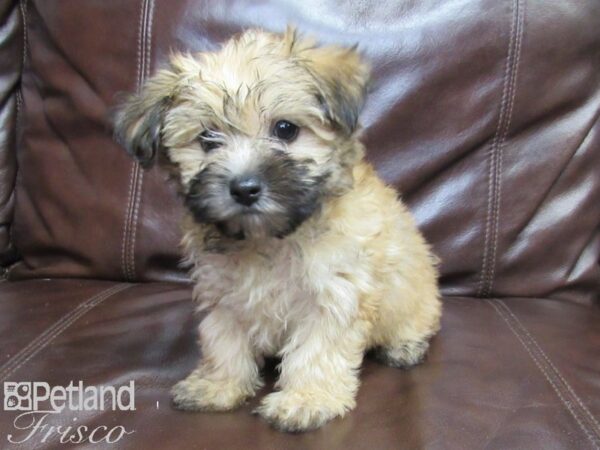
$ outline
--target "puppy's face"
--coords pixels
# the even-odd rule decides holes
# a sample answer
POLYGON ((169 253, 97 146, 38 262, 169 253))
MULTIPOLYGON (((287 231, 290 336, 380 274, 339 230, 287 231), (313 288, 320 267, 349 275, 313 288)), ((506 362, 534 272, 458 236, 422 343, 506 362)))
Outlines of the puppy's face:
POLYGON ((369 71, 354 50, 335 47, 318 47, 311 41, 299 40, 292 29, 281 36, 251 29, 225 45, 219 52, 190 55, 179 54, 172 56, 169 67, 159 72, 147 82, 140 94, 131 96, 116 115, 117 134, 129 152, 145 166, 150 166, 157 158, 175 175, 188 208, 197 222, 214 225, 225 236, 241 239, 249 239, 270 236, 285 237, 316 211, 323 201, 350 188, 352 182, 351 169, 360 158, 362 150, 355 137, 358 115, 362 106, 369 71))

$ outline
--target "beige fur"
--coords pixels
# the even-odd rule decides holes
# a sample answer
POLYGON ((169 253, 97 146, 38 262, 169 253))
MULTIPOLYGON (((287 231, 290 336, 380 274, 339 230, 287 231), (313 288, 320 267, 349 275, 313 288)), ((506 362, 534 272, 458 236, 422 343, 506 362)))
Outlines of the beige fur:
MULTIPOLYGON (((197 173, 212 163, 231 171, 254 170, 259 161, 268 159, 273 146, 306 165, 309 176, 326 176, 318 209, 284 238, 272 236, 271 231, 280 227, 281 204, 264 202, 264 219, 230 220, 246 232, 246 239, 238 241, 219 236, 212 225, 198 223, 190 213, 185 219, 183 245, 195 284, 194 299, 206 315, 199 328, 202 359, 196 371, 173 388, 174 405, 187 410, 225 411, 239 406, 261 386, 260 366, 265 355, 282 357, 277 390, 264 398, 256 411, 277 428, 291 432, 314 429, 354 408, 359 382, 358 373, 365 351, 374 347, 385 363, 405 368, 421 361, 431 336, 438 331, 441 311, 434 257, 394 189, 385 186, 364 158, 355 123, 369 72, 355 51, 336 47, 317 47, 312 41, 300 40, 292 29, 281 36, 252 29, 226 44, 219 52, 196 55, 174 55, 170 66, 150 80, 141 95, 132 97, 116 117, 124 140, 141 162, 148 161, 148 152, 165 151, 159 157, 186 194, 197 173), (271 124, 280 117, 296 122, 302 129, 295 141, 285 145, 268 136, 271 124), (204 154, 196 137, 207 128, 218 130, 221 146, 217 151, 204 154), (149 120, 153 115, 159 115, 159 150, 149 120), (149 149, 147 141, 153 141, 154 149, 149 149)), ((225 205, 214 214, 227 214, 225 205)))

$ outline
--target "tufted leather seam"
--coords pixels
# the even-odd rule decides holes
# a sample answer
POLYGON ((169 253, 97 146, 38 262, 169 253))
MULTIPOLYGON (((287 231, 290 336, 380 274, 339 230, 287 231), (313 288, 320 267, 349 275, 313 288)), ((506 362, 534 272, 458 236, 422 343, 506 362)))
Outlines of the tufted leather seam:
POLYGON ((126 213, 123 228, 121 243, 121 263, 122 273, 125 279, 129 279, 129 272, 127 264, 126 248, 129 225, 130 207, 134 181, 134 167, 133 165, 130 171, 128 192, 127 196, 128 200, 125 213, 126 213))
POLYGON ((127 225, 127 237, 124 250, 125 254, 125 262, 127 270, 127 280, 132 281, 135 276, 135 269, 132 263, 131 252, 131 238, 134 218, 135 200, 137 196, 139 179, 140 168, 138 163, 135 160, 132 164, 131 177, 132 181, 131 186, 131 190, 129 194, 127 225))
MULTIPOLYGON (((142 172, 138 162, 134 160, 131 164, 129 189, 121 246, 121 260, 122 272, 126 280, 134 280, 136 275, 135 262, 135 243, 138 219, 139 205, 143 180, 142 172)), ((153 8, 150 7, 150 0, 141 0, 140 6, 139 27, 137 42, 137 74, 136 78, 137 90, 140 91, 147 73, 147 59, 149 56, 149 52, 146 48, 148 44, 147 38, 148 34, 149 16, 153 8)))
POLYGON ((497 300, 498 304, 502 306, 513 318, 520 328, 526 335, 535 348, 536 348, 543 358, 550 366, 556 375, 562 382, 569 392, 585 413, 597 436, 600 438, 600 424, 583 402, 571 386, 562 375, 558 369, 543 350, 525 326, 513 312, 508 305, 501 300, 497 300))
POLYGON ((511 317, 504 312, 499 305, 503 304, 500 300, 494 299, 488 299, 487 302, 493 307, 496 312, 506 323, 513 334, 514 334, 525 349, 534 363, 542 373, 553 389, 562 403, 566 408, 575 420, 592 445, 595 450, 600 450, 600 441, 585 425, 579 415, 575 410, 572 403, 564 397, 569 395, 565 390, 560 388, 560 378, 557 379, 556 374, 552 372, 550 367, 544 365, 544 363, 536 354, 536 349, 527 343, 527 339, 516 329, 511 320, 511 317))
POLYGON ((492 142, 488 152, 488 156, 487 160, 488 164, 488 189, 483 251, 480 278, 478 290, 478 296, 482 297, 485 292, 485 287, 487 280, 490 247, 489 243, 491 231, 491 226, 494 189, 493 191, 496 160, 496 150, 497 142, 501 130, 501 126, 505 110, 507 98, 508 81, 512 56, 513 41, 515 34, 515 18, 516 9, 515 5, 518 0, 513 1, 513 12, 509 36, 508 53, 506 59, 503 81, 502 95, 498 120, 492 142))
MULTIPOLYGON (((145 16, 145 28, 143 56, 143 67, 140 73, 139 84, 140 89, 143 84, 144 80, 150 76, 150 63, 151 55, 152 33, 154 6, 154 0, 148 0, 145 16)), ((138 222, 144 176, 144 173, 138 165, 138 182, 136 185, 136 194, 133 206, 133 213, 130 237, 130 242, 131 274, 132 278, 135 277, 135 247, 137 235, 138 222)))
POLYGON ((513 109, 517 67, 519 63, 523 28, 522 24, 523 16, 521 0, 514 0, 513 3, 508 50, 503 81, 503 86, 498 121, 489 151, 488 186, 486 217, 484 235, 484 242, 478 296, 485 297, 490 295, 494 277, 497 252, 500 207, 502 157, 503 146, 507 136, 513 109))
MULTIPOLYGON (((131 280, 131 271, 129 265, 128 250, 129 234, 132 210, 132 203, 134 195, 134 188, 137 181, 137 172, 138 166, 135 161, 131 163, 129 179, 129 187, 127 197, 127 204, 125 212, 121 245, 121 263, 123 276, 127 280, 131 280)), ((147 0, 141 0, 140 7, 138 31, 137 48, 136 84, 139 90, 140 84, 140 75, 142 62, 141 51, 142 34, 144 29, 144 11, 147 0)))
POLYGON ((136 177, 135 195, 132 206, 132 213, 130 229, 129 249, 128 253, 129 259, 130 275, 130 279, 134 280, 136 271, 135 266, 135 247, 140 203, 143 179, 143 170, 138 166, 136 177))
MULTIPOLYGON (((132 164, 132 176, 134 180, 133 186, 128 207, 129 208, 128 225, 128 244, 125 249, 126 255, 126 262, 128 270, 128 279, 131 280, 135 278, 135 261, 134 256, 135 248, 132 244, 132 238, 133 232, 136 200, 138 196, 138 186, 141 169, 138 163, 135 160, 132 164)), ((147 30, 147 16, 148 0, 142 0, 140 5, 141 7, 139 21, 139 29, 137 43, 137 66, 136 87, 138 91, 141 91, 144 77, 146 61, 145 59, 146 55, 144 48, 145 38, 147 30)))
POLYGON ((27 24, 27 0, 19 0, 19 7, 20 8, 23 22, 23 41, 22 64, 22 71, 25 64, 26 59, 26 55, 28 43, 27 24))
POLYGON ((73 323, 90 310, 107 299, 120 292, 132 286, 131 284, 123 284, 119 283, 112 286, 104 290, 89 298, 70 311, 59 319, 52 325, 30 342, 27 346, 22 349, 8 361, 0 367, 0 381, 6 380, 8 376, 15 372, 37 354, 73 323))
POLYGON ((494 283, 497 259, 497 253, 500 217, 500 210, 502 191, 501 177, 503 165, 503 160, 504 148, 511 122, 515 102, 517 78, 521 55, 521 48, 524 24, 524 8, 521 4, 521 0, 517 1, 517 24, 515 49, 516 55, 515 62, 511 72, 510 91, 507 117, 499 142, 497 150, 498 155, 498 159, 496 183, 496 200, 494 216, 494 224, 492 236, 492 252, 488 281, 486 288, 485 296, 491 295, 494 283))
POLYGON ((146 80, 150 75, 151 57, 152 34, 154 11, 154 0, 149 0, 149 7, 147 16, 148 26, 147 24, 146 47, 146 63, 144 77, 146 80))

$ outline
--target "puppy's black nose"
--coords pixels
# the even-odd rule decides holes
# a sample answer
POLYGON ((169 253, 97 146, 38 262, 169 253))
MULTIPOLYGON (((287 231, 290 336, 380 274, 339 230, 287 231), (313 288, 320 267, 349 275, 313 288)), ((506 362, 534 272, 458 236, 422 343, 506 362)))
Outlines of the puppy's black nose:
POLYGON ((235 179, 230 182, 230 193, 237 203, 247 206, 254 204, 260 197, 262 188, 261 187, 261 180, 256 177, 249 176, 235 179))

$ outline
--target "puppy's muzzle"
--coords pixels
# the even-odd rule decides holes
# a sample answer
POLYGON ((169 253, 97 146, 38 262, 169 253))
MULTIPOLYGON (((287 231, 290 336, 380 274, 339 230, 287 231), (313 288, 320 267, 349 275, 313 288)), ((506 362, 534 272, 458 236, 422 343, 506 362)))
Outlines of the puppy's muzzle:
POLYGON ((263 182, 258 176, 244 176, 242 177, 234 178, 230 183, 230 195, 237 203, 248 207, 257 202, 261 197, 263 190, 263 182))

